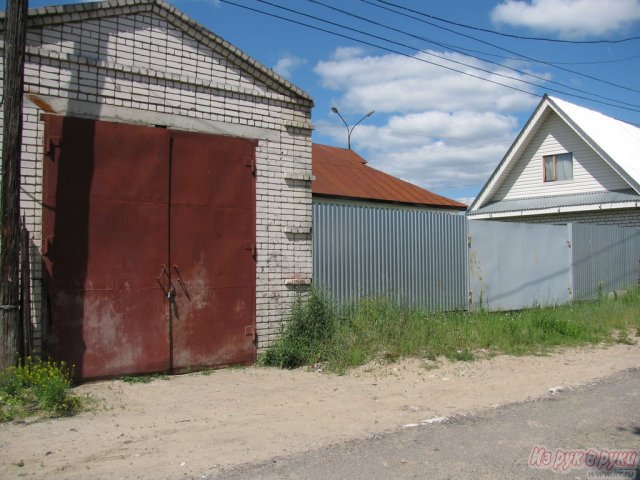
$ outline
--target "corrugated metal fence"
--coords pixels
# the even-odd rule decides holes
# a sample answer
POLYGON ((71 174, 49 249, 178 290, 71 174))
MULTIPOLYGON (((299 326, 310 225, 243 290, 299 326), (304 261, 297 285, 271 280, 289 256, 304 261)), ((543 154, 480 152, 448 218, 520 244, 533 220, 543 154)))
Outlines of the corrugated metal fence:
POLYGON ((580 300, 597 298, 598 294, 621 290, 638 283, 640 264, 640 229, 584 224, 572 224, 572 263, 573 291, 574 299, 580 300))
POLYGON ((595 298, 599 293, 619 290, 637 284, 640 271, 640 229, 582 224, 562 226, 476 221, 468 222, 465 216, 424 211, 313 203, 314 283, 327 289, 337 302, 344 303, 368 296, 387 296, 411 305, 433 311, 448 310, 464 310, 477 305, 481 297, 485 307, 491 309, 514 309, 540 305, 562 304, 568 301, 595 298))
POLYGON ((313 204, 314 283, 327 288, 338 302, 345 302, 366 296, 390 296, 400 301, 431 310, 458 310, 467 308, 467 249, 466 244, 467 226, 465 216, 420 211, 321 204, 313 204))
POLYGON ((566 303, 571 299, 571 255, 568 229, 566 225, 553 225, 471 220, 468 227, 469 233, 469 255, 470 297, 473 307, 481 307, 491 310, 512 310, 524 307, 543 306, 551 306, 566 303))

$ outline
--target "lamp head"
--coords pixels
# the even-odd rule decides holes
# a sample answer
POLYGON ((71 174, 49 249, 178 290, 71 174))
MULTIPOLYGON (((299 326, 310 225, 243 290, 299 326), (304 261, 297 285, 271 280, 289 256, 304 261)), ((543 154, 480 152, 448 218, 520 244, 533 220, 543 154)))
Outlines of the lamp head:
POLYGON ((332 106, 331 109, 332 112, 337 114, 338 113, 338 109, 334 106, 332 106))

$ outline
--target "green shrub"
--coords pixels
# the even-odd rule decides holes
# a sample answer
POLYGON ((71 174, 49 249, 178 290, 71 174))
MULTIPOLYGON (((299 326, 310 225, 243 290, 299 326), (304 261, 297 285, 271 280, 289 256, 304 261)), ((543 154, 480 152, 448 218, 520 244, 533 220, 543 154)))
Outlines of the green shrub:
POLYGON ((295 300, 290 317, 283 330, 279 339, 262 354, 259 363, 265 366, 276 366, 282 368, 293 368, 325 360, 328 348, 334 335, 336 326, 336 313, 331 301, 325 293, 314 289, 306 296, 300 296, 295 300))
POLYGON ((72 370, 63 362, 45 361, 28 357, 23 361, 19 361, 18 365, 10 367, 0 371, 0 422, 34 415, 53 416, 68 415, 73 413, 79 409, 81 405, 80 399, 71 394, 72 370))

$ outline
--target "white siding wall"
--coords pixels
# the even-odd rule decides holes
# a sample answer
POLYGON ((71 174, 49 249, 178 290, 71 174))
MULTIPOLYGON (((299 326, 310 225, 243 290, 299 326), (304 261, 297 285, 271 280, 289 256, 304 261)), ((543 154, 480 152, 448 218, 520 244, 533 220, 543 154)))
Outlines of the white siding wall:
POLYGON ((141 12, 134 2, 120 2, 117 16, 87 19, 91 6, 77 5, 72 15, 65 15, 65 24, 52 25, 47 15, 39 20, 40 27, 29 28, 26 66, 21 206, 31 233, 34 246, 32 252, 34 323, 36 327, 36 342, 40 340, 40 316, 42 272, 39 251, 41 245, 43 125, 39 118, 44 108, 57 114, 70 114, 103 120, 165 125, 169 127, 259 139, 256 155, 257 239, 256 319, 259 350, 275 340, 295 295, 296 285, 310 282, 312 270, 311 223, 311 179, 311 101, 298 96, 262 73, 258 81, 240 67, 197 39, 206 41, 201 32, 164 9, 146 4, 147 12, 141 12))
POLYGON ((537 132, 533 136, 521 155, 490 201, 518 198, 522 198, 612 190, 629 188, 628 184, 608 165, 555 113, 550 112, 537 132), (543 182, 543 155, 573 152, 573 181, 543 182))

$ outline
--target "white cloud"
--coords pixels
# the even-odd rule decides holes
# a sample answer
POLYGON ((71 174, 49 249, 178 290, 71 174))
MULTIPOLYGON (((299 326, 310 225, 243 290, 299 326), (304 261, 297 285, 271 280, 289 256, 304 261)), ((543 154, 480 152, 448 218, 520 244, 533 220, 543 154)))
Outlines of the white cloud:
POLYGON ((456 197, 455 200, 462 203, 468 205, 466 206, 470 206, 473 202, 475 200, 475 196, 467 196, 463 197, 456 197))
MULTIPOLYGON (((435 111, 390 116, 385 126, 380 127, 362 124, 353 130, 352 140, 354 144, 373 149, 404 148, 413 148, 439 140, 451 145, 461 144, 472 147, 477 144, 485 143, 488 139, 504 141, 511 139, 518 123, 516 118, 491 112, 474 112, 462 111, 451 113, 435 111)), ((322 121, 318 121, 316 127, 320 133, 333 137, 339 145, 346 140, 346 128, 339 124, 333 124, 322 121)))
POLYGON ((422 139, 437 138, 445 140, 449 143, 460 143, 469 144, 486 141, 487 138, 498 136, 503 137, 505 132, 510 132, 517 127, 517 119, 512 116, 507 116, 492 112, 477 112, 461 111, 450 113, 435 111, 424 112, 392 117, 387 124, 392 135, 412 135, 422 137, 422 139))
POLYGON ((332 53, 332 59, 337 60, 343 60, 360 56, 363 54, 364 50, 359 47, 339 47, 332 53))
POLYGON ((517 81, 499 77, 498 73, 520 78, 517 74, 459 54, 428 51, 417 54, 418 59, 396 55, 366 56, 361 52, 351 52, 346 57, 339 51, 328 61, 318 62, 314 71, 320 75, 323 86, 344 92, 337 102, 342 112, 365 112, 373 109, 379 112, 416 112, 431 110, 450 112, 464 109, 475 111, 511 111, 528 109, 538 101, 526 93, 511 90, 502 86, 445 69, 425 62, 433 62, 531 92, 532 87, 517 81), (493 73, 484 73, 451 62, 457 61, 488 70, 493 73), (445 60, 435 58, 429 53, 436 53, 440 56, 444 56, 445 60))
POLYGON ((640 0, 506 0, 495 7, 491 15, 493 22, 528 28, 538 31, 557 34, 564 38, 580 38, 598 36, 602 36, 624 28, 640 20, 640 0))
POLYGON ((286 78, 290 78, 294 70, 301 66, 306 64, 308 60, 297 57, 290 55, 286 55, 278 59, 278 60, 273 67, 273 70, 282 76, 286 78))
MULTIPOLYGON (((360 125, 353 131, 352 146, 357 151, 367 148, 366 158, 371 166, 425 188, 438 190, 479 186, 485 181, 503 156, 514 138, 518 127, 517 118, 489 112, 473 112, 463 111, 452 113, 430 111, 417 114, 395 115, 383 126, 360 125)), ((337 145, 346 145, 346 128, 319 121, 316 126, 318 132, 332 137, 337 145)))
POLYGON ((506 151, 511 142, 505 141, 494 141, 489 138, 486 142, 472 146, 466 145, 452 145, 442 141, 427 143, 414 148, 370 150, 369 157, 370 165, 398 177, 429 189, 439 190, 443 189, 464 188, 483 184, 494 169, 506 151))
MULTIPOLYGON (((363 153, 371 166, 426 188, 437 191, 480 188, 503 157, 519 128, 517 113, 530 112, 538 101, 535 97, 453 72, 399 55, 367 55, 361 50, 347 52, 341 51, 315 67, 323 85, 340 93, 334 103, 348 120, 357 120, 367 111, 376 110, 375 116, 358 125, 352 135, 352 146, 357 151, 363 153)), ((336 145, 347 146, 347 129, 337 120, 315 122, 317 133, 333 138, 336 145)), ((462 55, 438 53, 450 60, 462 61, 495 72, 503 72, 500 67, 490 66, 462 55)), ((482 74, 486 77, 516 85, 514 81, 482 74)), ((425 52, 419 58, 433 60, 425 52)), ((457 65, 457 69, 471 70, 457 65)), ((452 66, 450 62, 437 61, 452 66)), ((519 83, 518 88, 528 88, 519 83)))

